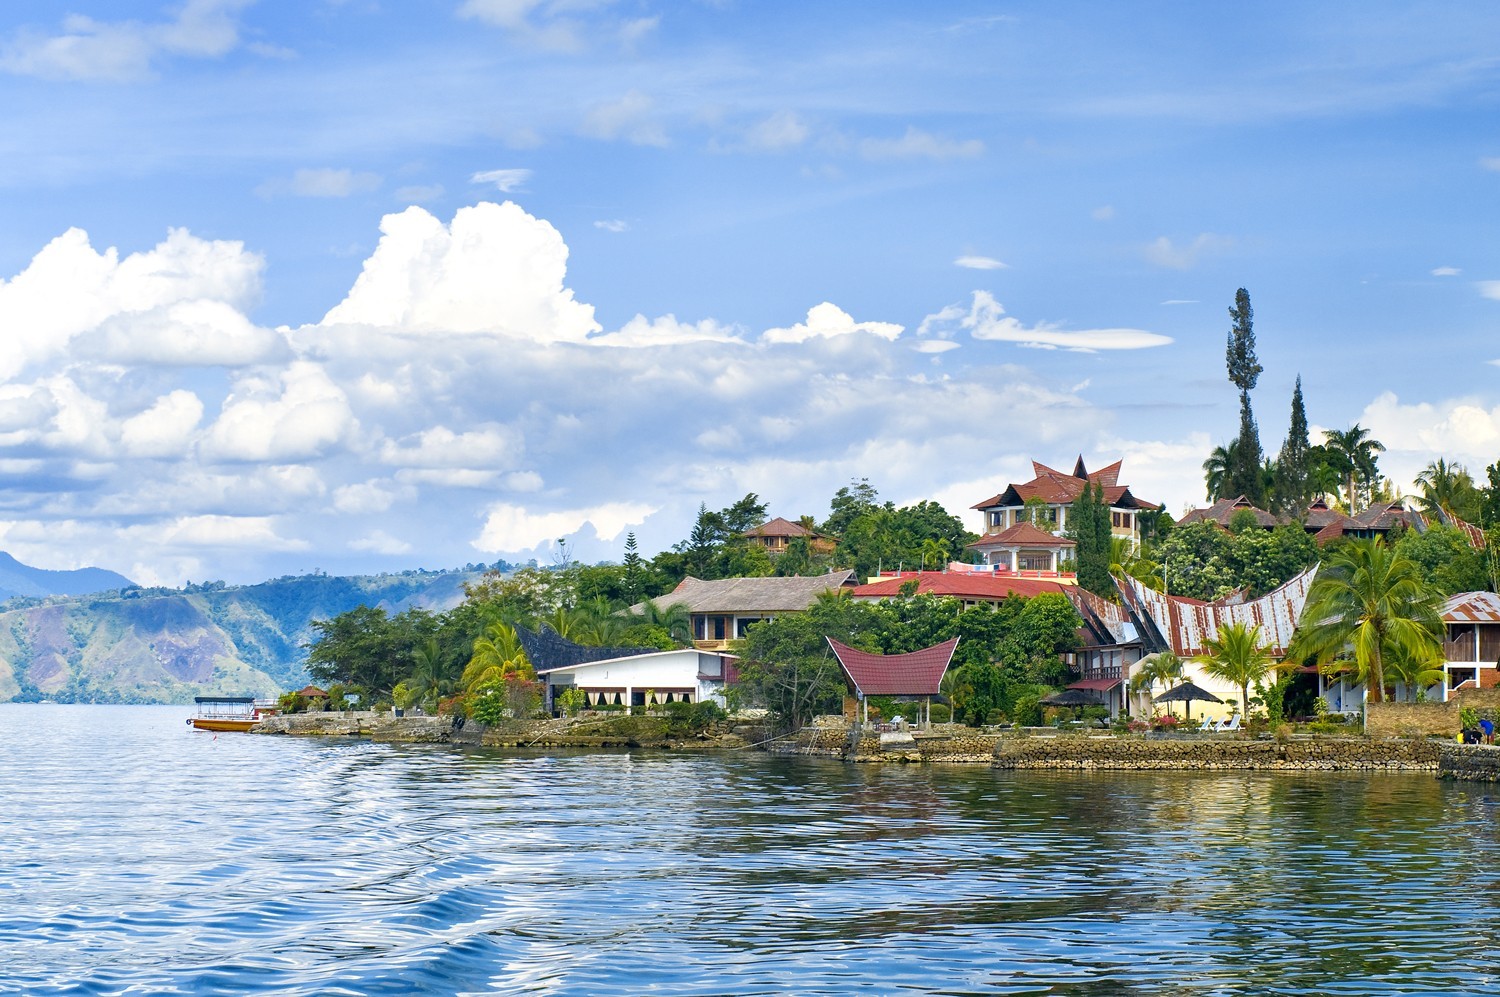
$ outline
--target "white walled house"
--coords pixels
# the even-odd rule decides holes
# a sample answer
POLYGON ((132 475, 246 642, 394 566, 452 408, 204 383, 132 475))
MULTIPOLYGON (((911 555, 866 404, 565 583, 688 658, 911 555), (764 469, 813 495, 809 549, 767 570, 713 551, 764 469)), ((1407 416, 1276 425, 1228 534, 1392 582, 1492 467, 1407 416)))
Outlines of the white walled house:
POLYGON ((673 702, 696 703, 711 700, 724 707, 724 686, 735 678, 734 655, 686 648, 663 651, 652 651, 537 670, 539 679, 545 683, 545 704, 549 712, 553 710, 557 695, 568 688, 578 688, 586 694, 588 707, 616 705, 631 709, 673 702))

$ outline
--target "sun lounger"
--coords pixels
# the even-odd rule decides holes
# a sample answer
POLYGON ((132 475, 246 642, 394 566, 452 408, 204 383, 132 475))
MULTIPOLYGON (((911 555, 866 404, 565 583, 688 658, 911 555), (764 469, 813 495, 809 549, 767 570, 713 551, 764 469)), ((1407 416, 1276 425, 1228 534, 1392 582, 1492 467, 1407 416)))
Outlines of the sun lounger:
POLYGON ((1199 732, 1213 732, 1217 730, 1217 723, 1211 717, 1205 717, 1198 729, 1199 732))
POLYGON ((1218 729, 1220 733, 1238 731, 1240 728, 1240 715, 1236 714, 1228 721, 1220 725, 1218 729))

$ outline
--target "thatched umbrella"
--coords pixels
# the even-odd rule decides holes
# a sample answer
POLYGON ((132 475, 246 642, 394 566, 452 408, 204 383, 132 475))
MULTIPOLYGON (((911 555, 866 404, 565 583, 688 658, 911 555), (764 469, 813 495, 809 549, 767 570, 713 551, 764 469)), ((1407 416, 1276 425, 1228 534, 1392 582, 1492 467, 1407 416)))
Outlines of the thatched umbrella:
POLYGON ((1173 702, 1181 702, 1185 703, 1186 718, 1190 720, 1190 704, 1194 701, 1217 703, 1223 702, 1220 698, 1205 690, 1190 681, 1185 681, 1160 695, 1154 698, 1152 703, 1173 702))
POLYGON ((1079 708, 1090 705, 1102 705, 1101 701, 1094 692, 1078 689, 1066 689, 1061 692, 1054 693, 1042 698, 1039 702, 1044 705, 1062 707, 1073 707, 1075 720, 1079 715, 1079 708))

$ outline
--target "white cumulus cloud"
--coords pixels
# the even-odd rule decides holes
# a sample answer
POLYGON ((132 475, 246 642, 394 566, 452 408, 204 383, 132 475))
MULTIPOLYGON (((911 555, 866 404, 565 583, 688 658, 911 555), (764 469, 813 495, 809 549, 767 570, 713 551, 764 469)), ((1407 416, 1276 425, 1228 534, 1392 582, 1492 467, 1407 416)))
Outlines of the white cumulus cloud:
POLYGON ((345 394, 318 364, 299 359, 275 377, 249 375, 239 379, 210 430, 205 444, 216 459, 235 461, 290 461, 317 457, 343 441, 357 427, 345 394))
POLYGON ((997 259, 978 255, 964 255, 954 259, 954 265, 962 268, 980 270, 996 270, 1008 268, 1007 264, 997 259))
POLYGON ((617 331, 593 337, 590 344, 615 347, 656 347, 698 342, 743 343, 733 328, 724 326, 712 319, 705 319, 696 323, 682 322, 671 314, 648 320, 645 316, 638 314, 617 331))
POLYGON ((133 455, 149 457, 183 457, 204 412, 204 407, 200 399, 191 391, 180 389, 158 398, 151 407, 121 422, 120 437, 122 446, 133 455))
POLYGON ((449 227, 419 206, 386 216, 381 223, 382 238, 347 297, 325 315, 321 325, 353 324, 400 330, 460 333, 502 333, 539 342, 580 342, 597 329, 592 306, 579 303, 564 285, 568 249, 557 229, 509 202, 500 205, 484 202, 458 210, 449 227))
POLYGON ((1210 233, 1202 233, 1185 245, 1179 246, 1166 236, 1161 236, 1143 248, 1142 253, 1147 261, 1157 266, 1169 269, 1184 270, 1193 268, 1203 256, 1223 251, 1233 245, 1232 239, 1210 233))
MULTIPOLYGON (((172 306, 198 302, 217 302, 242 312, 259 294, 263 260, 257 254, 246 252, 241 242, 199 240, 184 229, 172 229, 165 240, 148 252, 129 254, 122 260, 115 248, 96 253, 84 231, 74 228, 53 240, 34 257, 26 269, 8 281, 0 280, 0 371, 0 377, 13 377, 31 364, 62 354, 74 338, 112 323, 112 336, 160 342, 184 331, 180 324, 172 326, 172 306)), ((269 339, 252 334, 260 346, 269 346, 269 339)), ((209 306, 206 310, 223 319, 223 312, 209 306)), ((234 324, 236 337, 242 333, 245 325, 234 324)))
POLYGON ((904 327, 898 324, 874 321, 856 322, 851 315, 829 302, 823 302, 810 309, 804 322, 796 324, 788 328, 772 328, 763 333, 762 340, 771 343, 800 343, 817 338, 832 338, 864 332, 886 340, 895 340, 903 333, 904 327))

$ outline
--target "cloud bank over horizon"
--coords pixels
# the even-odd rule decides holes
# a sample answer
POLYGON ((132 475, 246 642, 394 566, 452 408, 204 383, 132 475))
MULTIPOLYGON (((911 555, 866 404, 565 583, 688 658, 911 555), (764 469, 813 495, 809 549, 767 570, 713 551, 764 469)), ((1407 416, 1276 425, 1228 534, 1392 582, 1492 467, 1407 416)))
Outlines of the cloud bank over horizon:
MULTIPOLYGON (((636 531, 649 552, 682 538, 700 502, 717 508, 753 490, 771 503, 772 515, 824 515, 834 490, 861 476, 897 503, 936 498, 957 514, 1040 461, 1126 459, 1125 480, 1174 512, 1197 496, 1208 437, 1201 429, 1125 422, 1117 410, 1090 400, 1087 380, 1057 379, 1020 363, 1026 346, 1084 353, 1169 348, 1173 338, 1138 329, 1066 329, 1012 318, 989 290, 931 313, 918 332, 823 301, 759 334, 718 317, 643 316, 607 330, 567 284, 568 246, 556 227, 509 201, 460 207, 447 223, 420 206, 385 215, 377 243, 345 295, 318 320, 270 329, 251 319, 263 289, 266 260, 239 242, 201 239, 179 228, 145 251, 96 250, 83 230, 70 229, 41 248, 23 270, 0 284, 0 326, 13 331, 0 348, 0 463, 12 477, 0 545, 22 559, 54 568, 98 563, 150 584, 219 577, 248 582, 296 568, 446 567, 476 560, 541 558, 563 537, 584 560, 617 559, 625 531, 636 531)), ((1448 402, 1404 402, 1387 392, 1371 402, 1364 419, 1395 452, 1431 447, 1473 463, 1500 440, 1500 410, 1448 402)))

